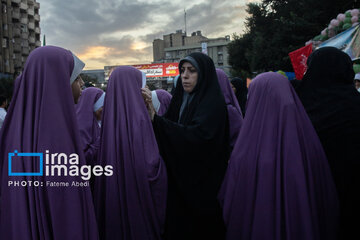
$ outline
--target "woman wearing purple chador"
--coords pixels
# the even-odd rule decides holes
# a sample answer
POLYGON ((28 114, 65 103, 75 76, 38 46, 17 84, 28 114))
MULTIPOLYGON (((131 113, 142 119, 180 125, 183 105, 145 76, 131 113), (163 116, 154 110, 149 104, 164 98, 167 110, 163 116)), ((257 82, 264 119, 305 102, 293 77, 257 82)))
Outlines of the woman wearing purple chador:
POLYGON ((152 102, 156 111, 156 113, 160 116, 164 115, 166 112, 170 104, 172 96, 170 93, 165 90, 161 89, 158 89, 151 92, 152 96, 152 102))
POLYGON ((335 187, 325 155, 318 137, 301 103, 289 82, 285 77, 277 73, 265 73, 257 76, 250 85, 246 116, 229 162, 226 176, 219 195, 220 201, 223 206, 223 215, 227 230, 227 239, 232 240, 278 240, 282 239, 301 240, 322 240, 337 239, 338 202, 335 187))
POLYGON ((220 69, 216 69, 217 76, 222 92, 224 96, 227 107, 228 115, 229 119, 230 143, 231 148, 233 148, 237 138, 240 131, 241 126, 243 122, 243 119, 240 107, 233 90, 232 89, 230 83, 227 76, 224 71, 220 69))
POLYGON ((167 188, 166 168, 160 156, 152 126, 140 89, 145 86, 142 73, 133 67, 123 66, 115 69, 110 76, 104 105, 102 125, 102 137, 99 158, 99 165, 113 165, 114 176, 96 178, 94 194, 95 206, 99 227, 100 239, 139 240, 161 239, 165 215, 167 188))
POLYGON ((55 173, 52 177, 51 172, 46 172, 46 166, 53 166, 47 164, 46 156, 54 153, 63 154, 61 158, 54 157, 56 162, 60 159, 66 167, 70 168, 70 162, 64 163, 64 159, 72 154, 73 161, 71 166, 81 166, 86 164, 78 129, 74 107, 74 100, 71 88, 78 80, 74 80, 78 74, 78 59, 70 51, 57 47, 47 46, 34 49, 27 59, 22 75, 16 83, 12 100, 4 126, 0 136, 0 238, 8 240, 69 239, 98 239, 97 225, 92 202, 90 187, 71 187, 72 182, 84 182, 80 176, 72 176, 55 173), (41 175, 40 157, 19 157, 21 153, 43 153, 43 172, 41 175), (23 176, 27 174, 18 174, 22 176, 13 176, 13 173, 39 173, 40 176, 23 176), (9 166, 8 153, 15 153, 9 166), (70 186, 50 186, 68 182, 70 186), (26 186, 17 186, 15 182, 27 183, 26 186))
POLYGON ((76 106, 76 110, 79 127, 80 131, 80 135, 83 141, 84 146, 83 147, 88 166, 95 164, 96 158, 100 144, 100 139, 101 119, 104 100, 105 94, 101 89, 93 87, 89 87, 82 92, 79 102, 76 106))

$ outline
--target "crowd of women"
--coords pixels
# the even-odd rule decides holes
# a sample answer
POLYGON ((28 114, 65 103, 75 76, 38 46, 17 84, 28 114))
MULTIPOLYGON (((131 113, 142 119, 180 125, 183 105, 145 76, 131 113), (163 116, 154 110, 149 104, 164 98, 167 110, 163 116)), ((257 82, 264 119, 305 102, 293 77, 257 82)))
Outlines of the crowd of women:
POLYGON ((253 79, 247 93, 246 84, 240 79, 229 80, 222 70, 216 69, 211 58, 201 53, 192 53, 179 62, 180 75, 171 94, 163 90, 150 91, 146 86, 146 75, 131 66, 118 66, 110 75, 106 92, 96 88, 81 90, 83 83, 79 75, 85 64, 69 51, 58 47, 46 46, 32 50, 21 75, 15 80, 14 94, 0 134, 0 239, 95 239, 154 240, 193 239, 266 240, 295 239, 302 240, 357 239, 360 211, 359 182, 360 162, 360 94, 353 86, 354 73, 351 60, 346 54, 334 48, 326 47, 317 50, 308 58, 308 69, 302 81, 294 88, 282 74, 270 72, 260 74, 253 79), (113 176, 92 176, 89 187, 50 187, 45 182, 61 182, 82 181, 80 176, 65 176, 34 175, 10 176, 9 169, 22 173, 34 173, 42 169, 35 157, 20 161, 8 161, 8 154, 16 151, 26 153, 50 153, 79 154, 79 165, 102 166, 111 165, 113 169, 113 176), (9 183, 15 180, 21 182, 40 182, 45 184, 38 186, 13 187, 9 183))

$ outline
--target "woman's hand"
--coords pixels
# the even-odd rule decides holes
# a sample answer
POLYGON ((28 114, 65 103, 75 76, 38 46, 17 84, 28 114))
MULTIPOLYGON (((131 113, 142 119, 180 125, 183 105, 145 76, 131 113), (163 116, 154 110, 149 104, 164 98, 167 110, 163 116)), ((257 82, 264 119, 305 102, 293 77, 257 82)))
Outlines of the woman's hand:
POLYGON ((147 88, 146 87, 141 89, 142 95, 144 99, 145 103, 153 101, 152 100, 152 95, 151 91, 147 88))
POLYGON ((153 121, 155 113, 156 112, 154 107, 152 103, 152 98, 151 91, 147 88, 142 88, 141 91, 142 91, 142 95, 144 99, 145 104, 147 108, 149 115, 151 119, 151 121, 153 121))

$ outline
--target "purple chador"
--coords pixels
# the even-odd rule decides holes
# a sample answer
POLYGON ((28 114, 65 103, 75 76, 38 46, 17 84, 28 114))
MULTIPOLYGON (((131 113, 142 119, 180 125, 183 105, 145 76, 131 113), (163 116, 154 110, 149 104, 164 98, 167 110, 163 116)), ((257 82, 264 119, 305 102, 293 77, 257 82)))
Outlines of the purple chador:
POLYGON ((229 122, 230 140, 230 144, 231 148, 233 148, 235 144, 237 138, 240 131, 241 126, 243 122, 243 119, 240 107, 234 92, 231 87, 230 82, 224 71, 220 69, 216 69, 217 76, 219 83, 221 89, 224 96, 227 107, 229 122))
POLYGON ((166 112, 170 104, 172 97, 172 95, 168 92, 165 90, 161 89, 157 89, 157 90, 152 91, 152 102, 157 114, 160 116, 164 115, 166 112))
POLYGON ((264 73, 256 77, 250 85, 246 116, 231 156, 225 179, 220 192, 220 200, 223 206, 223 215, 227 230, 227 240, 245 240, 278 240, 282 239, 301 240, 322 240, 336 239, 338 211, 338 203, 335 187, 324 151, 317 135, 302 105, 290 83, 285 77, 277 73, 264 73))
POLYGON ((141 93, 142 83, 142 73, 133 67, 123 66, 115 69, 110 76, 103 111, 102 138, 99 157, 100 165, 113 165, 114 176, 108 177, 102 177, 95 180, 94 198, 101 239, 138 240, 161 239, 165 217, 167 186, 166 168, 160 156, 149 115, 141 93))
POLYGON ((95 162, 99 147, 100 147, 100 131, 101 127, 100 122, 97 121, 95 114, 96 111, 100 109, 103 105, 105 94, 101 89, 93 87, 89 87, 82 92, 80 99, 76 107, 76 110, 80 133, 83 143, 83 148, 88 165, 93 165, 95 162))
MULTIPOLYGON (((86 164, 84 156, 75 113, 70 81, 75 64, 73 55, 70 51, 57 47, 47 46, 34 49, 27 59, 22 75, 16 80, 13 98, 4 125, 0 134, 0 238, 5 240, 72 239, 98 239, 98 234, 91 194, 89 187, 71 187, 72 182, 84 182, 80 176, 48 176, 45 169, 46 163, 46 150, 50 153, 62 153, 67 156, 74 153, 78 154, 79 167, 86 164), (8 154, 16 151, 20 153, 43 153, 43 176, 9 176, 10 168, 13 173, 40 173, 40 157, 22 157, 14 156, 9 167, 8 154), (50 183, 70 183, 70 187, 50 186, 50 183), (14 182, 21 182, 27 186, 16 186, 14 182), (41 184, 36 188, 35 183, 41 184)), ((65 164, 68 168, 71 164, 65 164)))

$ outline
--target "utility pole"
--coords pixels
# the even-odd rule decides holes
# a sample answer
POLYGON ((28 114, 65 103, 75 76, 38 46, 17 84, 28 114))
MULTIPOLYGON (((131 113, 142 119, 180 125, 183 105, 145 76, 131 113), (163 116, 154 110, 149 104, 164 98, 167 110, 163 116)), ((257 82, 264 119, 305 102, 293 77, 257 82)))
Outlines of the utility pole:
POLYGON ((185 36, 187 36, 187 32, 186 19, 186 11, 184 8, 184 13, 185 27, 185 36))

